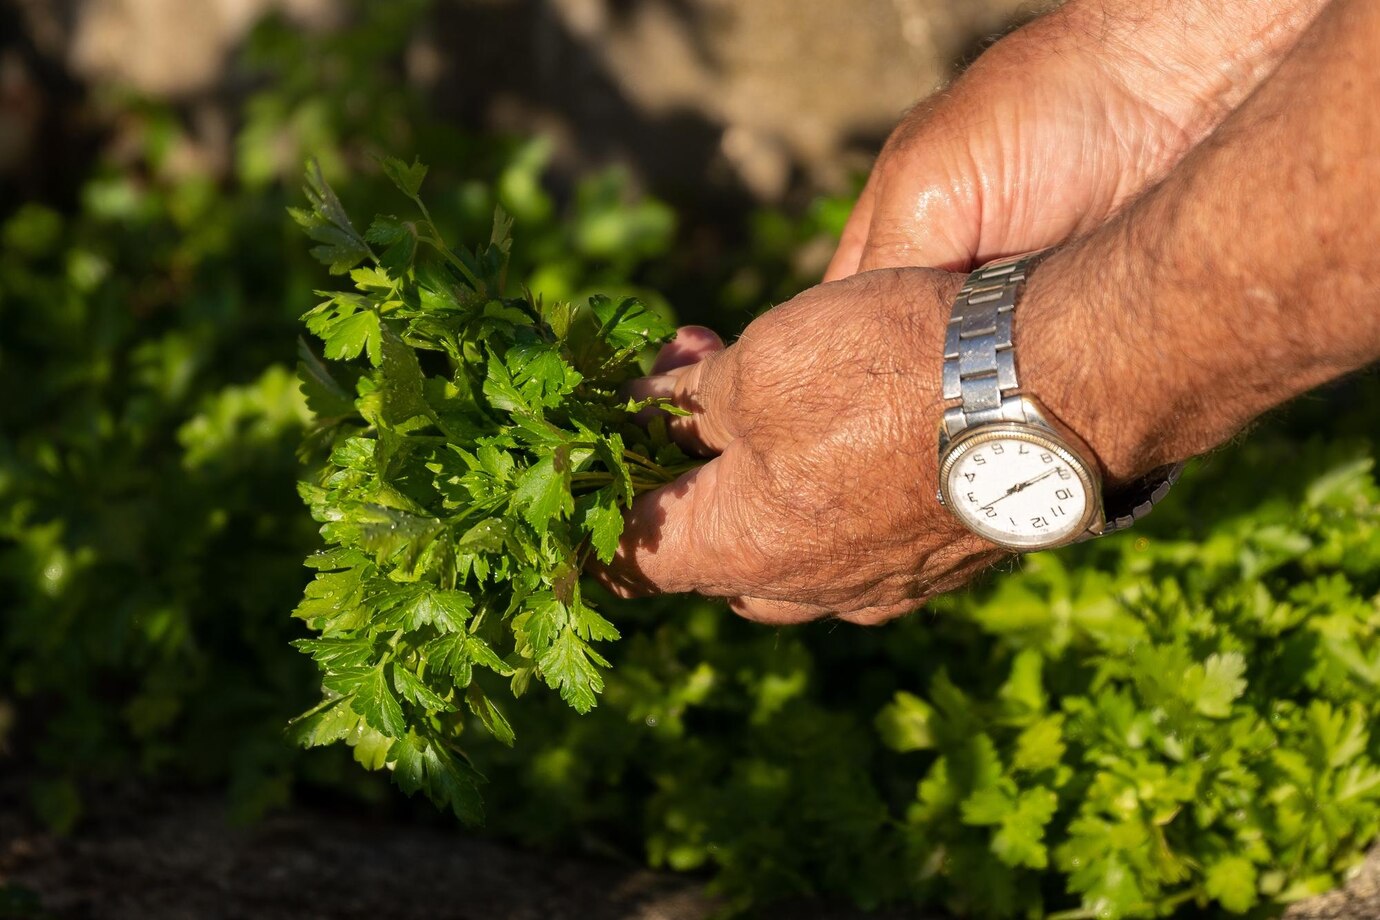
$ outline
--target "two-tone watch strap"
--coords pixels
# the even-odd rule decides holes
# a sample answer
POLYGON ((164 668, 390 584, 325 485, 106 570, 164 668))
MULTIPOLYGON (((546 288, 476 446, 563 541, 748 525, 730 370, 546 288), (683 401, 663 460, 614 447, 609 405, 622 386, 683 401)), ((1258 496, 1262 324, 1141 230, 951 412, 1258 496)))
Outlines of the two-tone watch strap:
MULTIPOLYGON (((1013 337, 1014 315, 1028 277, 1047 250, 991 262, 971 273, 955 299, 946 331, 942 372, 943 399, 960 400, 960 404, 946 410, 942 422, 950 439, 971 426, 1004 421, 1029 423, 1019 391, 1013 337)), ((1125 529, 1151 511, 1179 478, 1183 463, 1159 468, 1141 479, 1102 497, 1107 518, 1102 529, 1103 535, 1125 529)))

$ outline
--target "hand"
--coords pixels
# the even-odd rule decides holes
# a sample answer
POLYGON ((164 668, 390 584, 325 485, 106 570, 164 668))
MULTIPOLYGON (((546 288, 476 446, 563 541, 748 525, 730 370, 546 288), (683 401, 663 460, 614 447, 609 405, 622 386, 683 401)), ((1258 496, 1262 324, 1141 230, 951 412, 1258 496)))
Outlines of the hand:
POLYGON ((962 271, 997 257, 1041 249, 1095 229, 1174 166, 1264 78, 1310 20, 1322 0, 1284 0, 1279 3, 1117 0, 1074 0, 1001 41, 983 54, 951 89, 916 107, 898 126, 879 157, 824 279, 832 280, 879 267, 928 266, 962 271))
POLYGON ((933 595, 954 588, 1001 556, 1001 551, 962 528, 936 498, 937 433, 941 407, 938 352, 946 310, 963 278, 934 270, 910 269, 867 273, 813 289, 760 317, 726 350, 707 330, 687 329, 664 352, 638 394, 668 397, 693 415, 669 418, 672 434, 684 447, 715 458, 671 485, 638 498, 629 515, 622 544, 614 562, 596 573, 620 594, 692 591, 731 598, 732 609, 753 620, 783 624, 833 615, 858 623, 876 623, 908 612, 933 595))
MULTIPOLYGON (((1264 410, 1380 357, 1380 256, 1373 244, 1380 179, 1374 99, 1380 92, 1380 68, 1372 51, 1380 31, 1380 8, 1370 0, 1334 0, 1273 75, 1169 177, 1109 224, 1047 258, 1028 282, 1020 307, 1021 382, 1093 449, 1108 488, 1209 449, 1264 410), (1326 104, 1318 103, 1317 86, 1331 87, 1326 104)), ((619 552, 600 576, 619 593, 692 590, 733 597, 735 610, 755 619, 783 624, 837 613, 858 623, 886 620, 963 581, 999 556, 995 548, 963 530, 935 499, 935 434, 941 408, 937 344, 959 277, 920 268, 868 272, 816 288, 763 316, 728 350, 703 333, 686 337, 643 388, 693 412, 671 423, 682 444, 717 456, 701 469, 635 502, 619 552)))

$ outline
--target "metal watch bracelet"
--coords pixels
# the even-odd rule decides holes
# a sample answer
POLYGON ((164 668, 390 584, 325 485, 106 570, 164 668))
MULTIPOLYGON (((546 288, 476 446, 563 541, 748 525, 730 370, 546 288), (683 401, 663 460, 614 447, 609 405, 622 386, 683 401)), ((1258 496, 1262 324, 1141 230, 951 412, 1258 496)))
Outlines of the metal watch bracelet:
MULTIPOLYGON (((943 399, 962 401, 944 412, 943 425, 950 439, 972 426, 1005 421, 1029 424, 1019 392, 1013 337, 1014 315, 1028 277, 1047 250, 992 262, 971 273, 956 297, 946 331, 942 377, 943 399)), ((1184 464, 1161 467, 1144 477, 1103 496, 1106 519, 1102 531, 1103 535, 1127 528, 1150 512, 1178 479, 1184 464)))

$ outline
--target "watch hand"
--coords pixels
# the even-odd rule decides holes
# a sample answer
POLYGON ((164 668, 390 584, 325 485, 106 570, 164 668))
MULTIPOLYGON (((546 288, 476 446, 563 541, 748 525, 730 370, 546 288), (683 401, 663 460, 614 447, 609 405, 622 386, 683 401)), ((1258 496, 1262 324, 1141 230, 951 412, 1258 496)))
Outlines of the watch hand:
POLYGON ((980 506, 979 510, 989 509, 999 502, 1052 475, 1058 471, 1057 467, 1027 481, 1016 484, 1009 488, 1006 493, 986 505, 980 506))
POLYGON ((1015 491, 1019 491, 1024 489, 1055 474, 1059 468, 1055 467, 1036 477, 1023 483, 1016 487, 1015 491))

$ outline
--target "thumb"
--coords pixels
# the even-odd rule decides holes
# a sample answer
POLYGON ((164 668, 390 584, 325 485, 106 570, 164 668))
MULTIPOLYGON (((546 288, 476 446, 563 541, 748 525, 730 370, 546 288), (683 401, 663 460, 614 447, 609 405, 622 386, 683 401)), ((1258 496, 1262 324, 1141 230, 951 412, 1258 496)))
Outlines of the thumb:
POLYGON ((684 475, 671 484, 638 497, 627 514, 619 548, 610 564, 590 566, 593 574, 609 589, 624 597, 658 593, 696 592, 717 596, 736 596, 753 592, 762 570, 752 530, 753 514, 746 499, 757 492, 752 487, 754 467, 743 442, 736 443, 721 456, 684 475))

